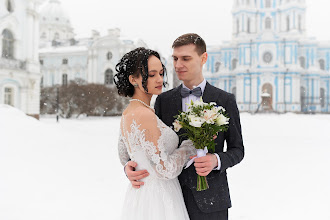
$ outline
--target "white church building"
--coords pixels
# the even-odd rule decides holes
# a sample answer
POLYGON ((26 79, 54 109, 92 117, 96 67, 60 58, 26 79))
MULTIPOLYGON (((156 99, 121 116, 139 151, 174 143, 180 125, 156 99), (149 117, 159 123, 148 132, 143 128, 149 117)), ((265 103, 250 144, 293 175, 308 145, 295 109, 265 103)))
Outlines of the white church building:
POLYGON ((40 12, 40 44, 39 55, 41 67, 41 72, 43 76, 41 85, 45 87, 56 85, 67 85, 71 80, 82 79, 90 83, 106 84, 110 86, 113 85, 113 79, 115 72, 115 66, 123 55, 129 51, 139 47, 148 47, 141 39, 132 40, 122 37, 118 28, 109 29, 107 34, 102 37, 98 31, 92 30, 90 37, 76 39, 69 17, 61 5, 60 1, 56 0, 49 0, 42 8, 40 12))
POLYGON ((22 110, 27 114, 39 118, 39 97, 41 73, 40 72, 38 51, 39 43, 39 17, 38 12, 39 5, 43 2, 40 0, 0 0, 0 85, 0 104, 5 104, 10 105, 22 110))
POLYGON ((234 0, 232 12, 232 40, 219 46, 208 47, 209 58, 206 67, 206 79, 214 85, 231 93, 235 94, 239 110, 251 112, 264 111, 287 112, 319 112, 330 113, 330 42, 323 43, 306 36, 306 7, 305 0, 234 0))

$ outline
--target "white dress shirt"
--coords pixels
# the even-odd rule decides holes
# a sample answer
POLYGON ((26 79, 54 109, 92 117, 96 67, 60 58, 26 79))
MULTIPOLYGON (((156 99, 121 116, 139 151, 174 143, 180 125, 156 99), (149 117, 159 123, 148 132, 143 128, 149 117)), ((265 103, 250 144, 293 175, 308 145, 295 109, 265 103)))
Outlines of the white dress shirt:
MULTIPOLYGON (((191 94, 190 95, 184 98, 182 98, 182 110, 183 112, 187 112, 188 111, 188 107, 189 106, 185 105, 191 103, 191 101, 195 102, 195 101, 200 99, 200 97, 197 97, 191 94)), ((200 87, 202 92, 202 96, 204 93, 204 92, 206 85, 206 80, 204 79, 199 85, 195 86, 193 86, 193 88, 198 87, 200 87)), ((214 170, 220 170, 221 165, 221 161, 219 155, 217 153, 213 153, 216 155, 218 162, 218 166, 213 169, 214 170)), ((184 88, 191 90, 183 84, 182 83, 183 88, 184 88)))

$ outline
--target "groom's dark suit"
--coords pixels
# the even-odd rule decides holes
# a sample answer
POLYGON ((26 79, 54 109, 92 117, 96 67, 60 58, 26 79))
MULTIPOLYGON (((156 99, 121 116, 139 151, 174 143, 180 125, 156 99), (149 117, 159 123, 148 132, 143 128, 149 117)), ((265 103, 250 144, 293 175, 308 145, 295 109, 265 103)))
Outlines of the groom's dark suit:
MULTIPOLYGON (((207 213, 220 212, 231 207, 231 203, 226 172, 227 168, 231 167, 239 163, 244 158, 244 151, 239 114, 234 95, 230 94, 207 83, 203 95, 203 102, 215 102, 220 106, 224 107, 230 118, 229 124, 229 128, 227 132, 220 132, 216 140, 215 152, 219 155, 221 162, 221 167, 220 171, 214 170, 206 177, 209 185, 209 189, 204 191, 196 192, 197 176, 194 166, 190 166, 188 169, 184 169, 180 175, 179 180, 182 188, 187 190, 183 190, 187 208, 190 216, 194 214, 191 213, 194 207, 189 207, 191 203, 187 200, 188 196, 190 199, 192 193, 195 202, 202 213, 207 213), (224 143, 225 139, 227 143, 227 149, 224 153, 224 143)), ((182 98, 180 93, 182 86, 181 84, 180 86, 163 93, 157 97, 155 105, 155 111, 158 117, 167 125, 173 127, 174 116, 178 114, 182 109, 182 98)), ((180 143, 185 139, 180 136, 180 143)), ((202 215, 201 217, 195 219, 203 219, 202 215)), ((182 130, 178 133, 182 135, 182 130)))

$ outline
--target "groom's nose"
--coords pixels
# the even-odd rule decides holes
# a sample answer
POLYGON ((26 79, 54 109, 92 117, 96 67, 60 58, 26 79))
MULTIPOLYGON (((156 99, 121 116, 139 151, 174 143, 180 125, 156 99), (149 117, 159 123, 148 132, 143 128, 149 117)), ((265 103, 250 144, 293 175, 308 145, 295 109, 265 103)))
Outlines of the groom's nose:
POLYGON ((182 68, 183 67, 182 62, 179 58, 174 64, 174 67, 177 68, 182 68))

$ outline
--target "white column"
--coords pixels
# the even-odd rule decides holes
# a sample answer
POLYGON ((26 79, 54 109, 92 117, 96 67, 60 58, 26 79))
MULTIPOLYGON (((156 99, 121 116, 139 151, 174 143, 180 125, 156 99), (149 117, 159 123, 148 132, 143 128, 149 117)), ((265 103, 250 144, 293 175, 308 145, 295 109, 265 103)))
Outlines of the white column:
POLYGON ((27 53, 27 60, 29 61, 33 60, 33 54, 34 50, 33 43, 33 30, 34 32, 33 18, 29 8, 28 7, 26 25, 25 31, 26 29, 26 39, 25 43, 28 45, 26 45, 27 53))
POLYGON ((39 17, 37 16, 35 17, 34 18, 34 25, 35 29, 34 34, 34 49, 35 47, 34 59, 38 64, 39 62, 39 55, 38 51, 39 45, 39 35, 40 37, 39 30, 39 17))

